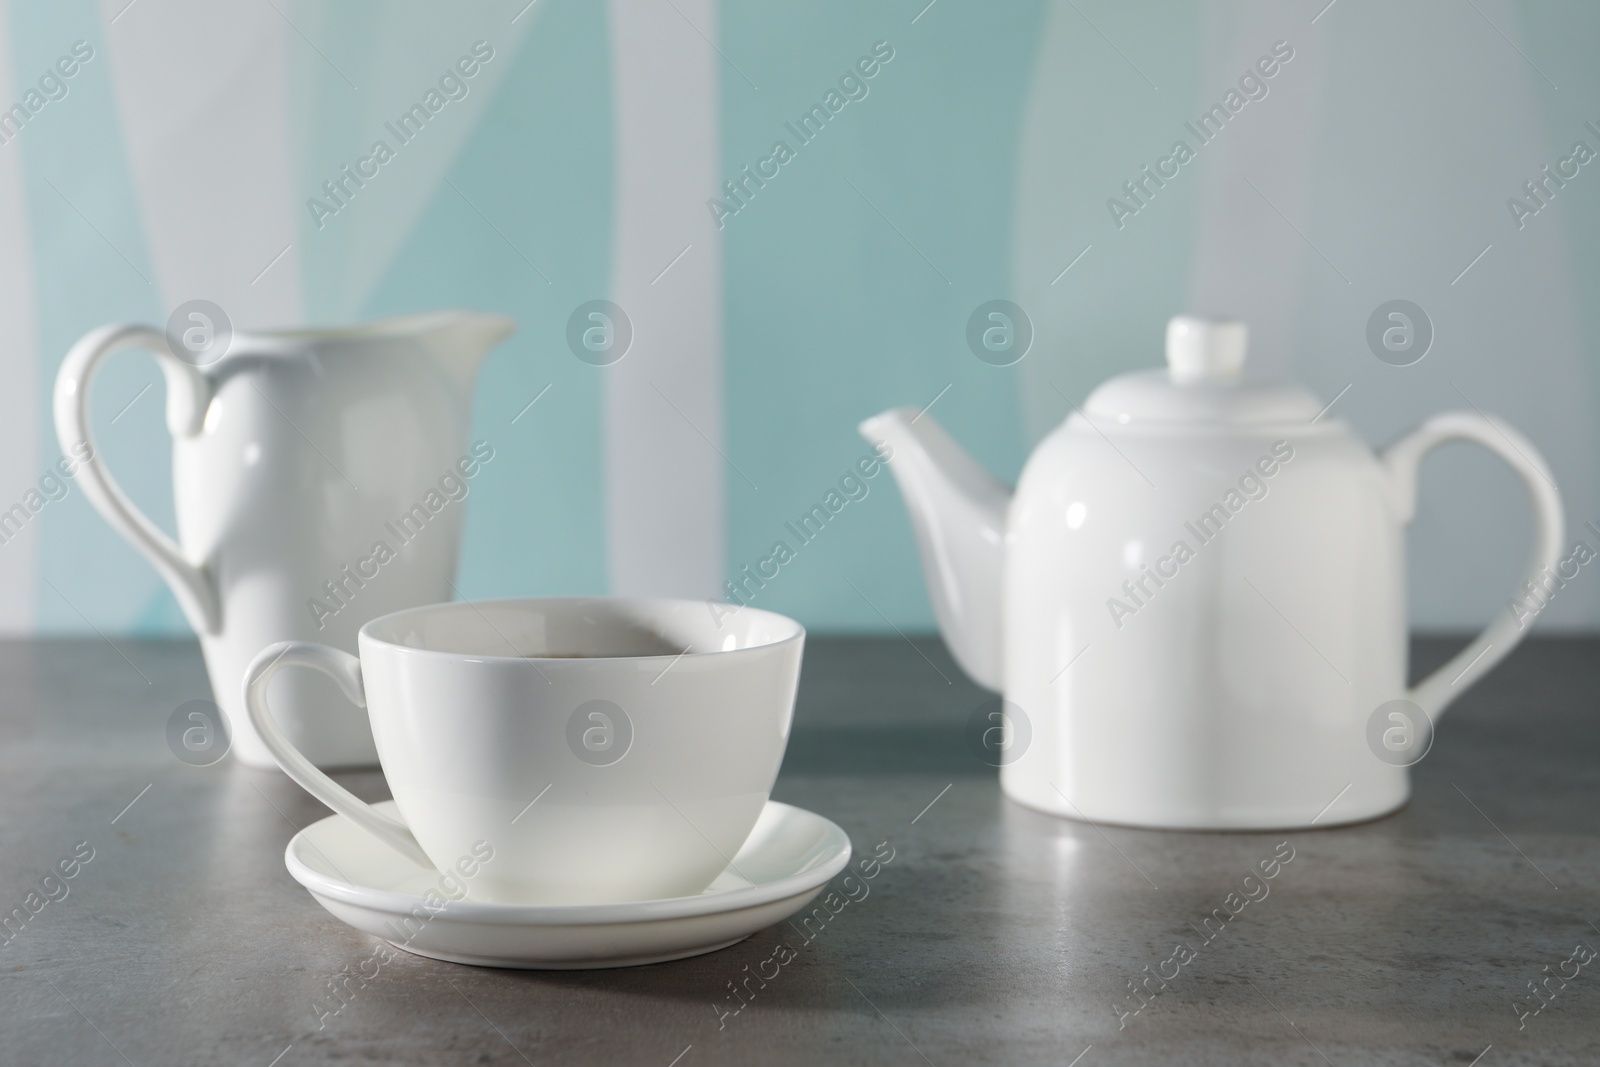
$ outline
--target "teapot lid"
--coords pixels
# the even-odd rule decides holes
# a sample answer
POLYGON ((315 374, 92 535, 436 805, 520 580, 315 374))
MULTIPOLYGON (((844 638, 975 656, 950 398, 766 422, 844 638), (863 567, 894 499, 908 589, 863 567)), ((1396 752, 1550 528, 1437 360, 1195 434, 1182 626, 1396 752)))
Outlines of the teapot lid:
POLYGON ((1140 371, 1111 378, 1096 389, 1083 404, 1087 415, 1121 424, 1221 423, 1225 424, 1308 423, 1323 409, 1316 397, 1302 387, 1281 383, 1246 383, 1241 378, 1247 342, 1247 327, 1243 322, 1180 316, 1170 319, 1166 333, 1167 370, 1140 371))

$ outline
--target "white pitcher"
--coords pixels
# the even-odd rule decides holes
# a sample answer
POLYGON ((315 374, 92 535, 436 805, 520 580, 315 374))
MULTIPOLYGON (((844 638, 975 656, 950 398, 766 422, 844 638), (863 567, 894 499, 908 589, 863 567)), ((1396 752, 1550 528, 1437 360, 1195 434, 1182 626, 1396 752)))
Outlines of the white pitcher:
POLYGON ((1561 557, 1562 505, 1548 467, 1530 442, 1506 423, 1475 412, 1441 413, 1376 456, 1313 395, 1295 386, 1247 383, 1241 377, 1246 338, 1244 324, 1177 318, 1167 328, 1167 369, 1123 375, 1104 383, 1029 458, 1015 492, 978 466, 928 415, 906 407, 863 422, 862 435, 893 445, 892 469, 907 501, 938 623, 957 661, 977 681, 1006 695, 994 733, 1007 748, 995 758, 1004 792, 1029 807, 1089 821, 1184 829, 1260 829, 1334 825, 1375 817, 1402 806, 1409 794, 1408 766, 1425 753, 1434 718, 1509 652, 1526 633, 1524 613, 1507 608, 1465 649, 1414 688, 1406 689, 1405 528, 1415 513, 1417 469, 1427 451, 1453 439, 1480 444, 1510 465, 1528 490, 1537 530, 1524 589, 1545 586, 1561 557))
MULTIPOLYGON (((84 442, 91 446, 79 480, 89 501, 165 578, 200 639, 215 699, 231 727, 233 751, 248 765, 276 766, 246 715, 242 694, 244 670, 262 647, 284 640, 313 640, 355 653, 357 629, 371 619, 406 607, 451 599, 464 497, 493 451, 492 442, 467 443, 473 387, 480 361, 516 324, 505 316, 449 311, 379 320, 347 328, 234 334, 225 351, 202 365, 157 328, 122 323, 94 329, 70 349, 57 376, 53 409, 62 450, 84 442), (164 373, 173 455, 177 543, 139 511, 112 478, 89 430, 88 383, 105 356, 133 346, 153 354, 164 373)), ((325 679, 301 672, 279 680, 272 695, 280 726, 299 750, 323 767, 375 764, 376 753, 366 715, 325 679)))

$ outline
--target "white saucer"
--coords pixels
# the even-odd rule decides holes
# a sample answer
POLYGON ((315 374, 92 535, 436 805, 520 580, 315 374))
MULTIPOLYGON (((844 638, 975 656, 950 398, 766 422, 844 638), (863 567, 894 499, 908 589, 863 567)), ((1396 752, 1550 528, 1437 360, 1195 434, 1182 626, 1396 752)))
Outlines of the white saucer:
MULTIPOLYGON (((830 879, 848 864, 852 848, 845 832, 826 818, 789 805, 769 800, 751 834, 728 868, 700 895, 616 904, 557 905, 495 904, 462 899, 424 907, 426 893, 439 893, 441 874, 405 858, 339 814, 325 818, 294 835, 285 852, 288 870, 327 910, 347 924, 415 954, 462 964, 525 969, 584 969, 640 965, 683 958, 722 949, 792 915, 815 898, 830 879)), ((374 806, 395 815, 392 800, 374 806)))

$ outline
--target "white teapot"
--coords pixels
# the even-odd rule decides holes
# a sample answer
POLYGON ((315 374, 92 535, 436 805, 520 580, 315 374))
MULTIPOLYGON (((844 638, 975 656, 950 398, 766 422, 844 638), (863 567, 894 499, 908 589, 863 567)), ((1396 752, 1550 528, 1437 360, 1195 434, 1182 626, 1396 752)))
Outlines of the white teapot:
POLYGON ((862 436, 893 446, 892 469, 908 505, 937 622, 957 662, 978 683, 1004 692, 1000 781, 1007 795, 1032 808, 1095 822, 1183 829, 1263 829, 1346 824, 1392 812, 1410 796, 1407 766, 1427 752, 1434 717, 1511 650, 1527 631, 1508 609, 1452 660, 1408 691, 1403 531, 1415 512, 1415 475, 1424 453, 1446 440, 1474 440, 1505 460, 1528 487, 1539 529, 1529 578, 1535 582, 1560 559, 1563 506, 1546 464, 1526 438, 1501 421, 1469 411, 1438 415, 1377 457, 1303 388, 1241 382, 1246 335, 1244 324, 1176 317, 1167 328, 1167 369, 1122 375, 1102 384, 1029 458, 1015 492, 978 466, 930 416, 908 407, 885 412, 860 424, 862 436))

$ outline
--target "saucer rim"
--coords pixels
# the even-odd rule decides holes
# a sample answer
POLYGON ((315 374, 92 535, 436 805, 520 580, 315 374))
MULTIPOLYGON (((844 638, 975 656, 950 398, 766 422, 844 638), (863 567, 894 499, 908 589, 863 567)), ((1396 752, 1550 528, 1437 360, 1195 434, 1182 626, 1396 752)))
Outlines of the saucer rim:
MULTIPOLYGON (((465 900, 448 902, 434 916, 456 922, 552 926, 608 925, 650 922, 728 913, 769 904, 820 889, 847 866, 854 853, 848 833, 827 817, 798 806, 769 799, 764 807, 784 808, 787 816, 819 821, 828 840, 823 844, 825 859, 808 869, 771 882, 731 890, 668 898, 591 904, 518 904, 465 900)), ((354 906, 403 914, 424 899, 420 894, 367 887, 314 870, 297 856, 297 848, 318 826, 347 817, 335 812, 299 830, 288 842, 283 857, 292 878, 315 897, 325 897, 354 906)), ((392 799, 373 806, 393 805, 392 799)))

